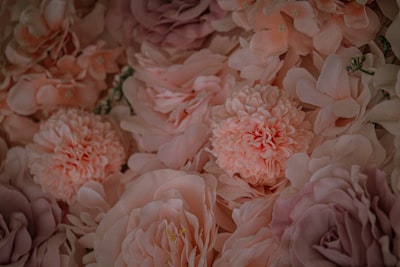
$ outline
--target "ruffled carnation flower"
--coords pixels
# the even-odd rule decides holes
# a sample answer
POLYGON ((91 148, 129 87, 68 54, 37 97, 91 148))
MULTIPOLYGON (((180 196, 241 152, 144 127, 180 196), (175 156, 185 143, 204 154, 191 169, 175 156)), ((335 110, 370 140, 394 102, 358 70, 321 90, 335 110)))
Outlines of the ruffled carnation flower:
POLYGON ((69 203, 74 201, 77 190, 85 183, 93 180, 100 181, 110 174, 120 170, 125 158, 125 152, 120 142, 118 135, 112 128, 110 122, 103 122, 100 116, 97 116, 78 109, 71 109, 67 110, 61 110, 52 115, 49 119, 40 126, 40 130, 34 137, 34 144, 28 145, 29 153, 29 166, 35 181, 41 185, 45 190, 53 193, 56 197, 69 203))
POLYGON ((94 244, 94 253, 99 267, 106 266, 117 266, 121 267, 130 266, 211 266, 214 255, 214 248, 217 230, 214 212, 216 197, 216 179, 210 175, 203 176, 169 169, 163 169, 149 172, 139 177, 132 182, 115 206, 107 212, 97 229, 94 244))
POLYGON ((257 86, 255 87, 245 87, 241 90, 236 92, 226 100, 225 105, 216 108, 214 116, 214 127, 211 140, 213 146, 212 153, 216 158, 216 163, 230 175, 238 174, 249 183, 253 185, 275 185, 283 175, 287 159, 294 153, 307 150, 313 136, 312 132, 308 130, 310 125, 304 120, 304 113, 295 106, 286 96, 284 92, 273 86, 257 86))
POLYGON ((357 165, 348 166, 342 163, 333 163, 324 166, 312 174, 309 182, 297 192, 289 196, 283 196, 276 200, 271 224, 272 232, 280 239, 280 255, 277 266, 394 266, 399 262, 400 256, 399 238, 400 228, 400 201, 389 188, 385 174, 377 168, 372 167, 364 169, 357 165))

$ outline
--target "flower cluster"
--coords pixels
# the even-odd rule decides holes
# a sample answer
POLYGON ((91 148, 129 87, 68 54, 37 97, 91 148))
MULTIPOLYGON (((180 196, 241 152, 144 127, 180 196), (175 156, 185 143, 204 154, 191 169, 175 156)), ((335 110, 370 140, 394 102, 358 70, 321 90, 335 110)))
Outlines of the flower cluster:
POLYGON ((197 266, 227 267, 300 266, 400 266, 400 6, 399 1, 373 0, 282 0, 174 0, 168 1, 108 0, 2 0, 0 8, 0 266, 67 266, 71 267, 120 266, 197 266))

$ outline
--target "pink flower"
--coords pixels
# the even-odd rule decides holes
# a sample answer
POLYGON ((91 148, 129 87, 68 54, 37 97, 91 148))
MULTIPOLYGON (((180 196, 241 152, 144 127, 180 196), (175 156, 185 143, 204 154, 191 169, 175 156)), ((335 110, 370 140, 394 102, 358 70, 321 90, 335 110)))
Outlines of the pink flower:
POLYGON ((52 192, 57 198, 70 203, 75 201, 76 194, 80 187, 90 181, 101 181, 114 172, 119 171, 125 159, 125 152, 120 142, 118 135, 111 127, 111 123, 102 121, 101 117, 76 109, 60 110, 54 114, 46 121, 41 124, 40 130, 34 137, 34 144, 28 145, 29 153, 29 166, 35 181, 41 185, 46 191, 52 192))
POLYGON ((4 169, 0 175, 0 193, 1 197, 0 210, 0 262, 2 266, 30 267, 43 266, 68 266, 69 258, 63 253, 68 249, 65 233, 58 230, 62 219, 62 211, 55 199, 51 194, 43 192, 40 186, 34 183, 28 171, 27 164, 26 151, 19 147, 9 149, 6 159, 4 169))
POLYGON ((391 192, 384 173, 377 168, 362 169, 357 165, 347 166, 343 164, 332 163, 325 166, 313 173, 309 182, 297 192, 291 195, 283 195, 276 200, 271 225, 272 231, 280 241, 280 251, 279 259, 275 264, 281 266, 395 266, 400 258, 399 236, 400 230, 400 217, 398 211, 400 207, 400 200, 391 192))
POLYGON ((29 67, 46 58, 50 60, 55 60, 63 54, 72 54, 77 51, 79 45, 76 36, 70 30, 72 22, 73 12, 72 2, 67 0, 47 0, 41 2, 40 7, 32 5, 24 8, 14 29, 12 38, 5 49, 5 53, 7 58, 10 63, 22 66, 29 67))
POLYGON ((381 27, 378 15, 366 5, 371 3, 373 1, 366 0, 359 1, 355 0, 347 1, 321 0, 312 0, 314 1, 309 1, 315 9, 320 27, 320 31, 313 37, 313 43, 316 50, 322 54, 327 55, 331 53, 335 53, 339 46, 341 46, 343 41, 348 42, 358 47, 366 44, 375 38, 381 27))
POLYGON ((245 87, 241 90, 233 93, 232 97, 228 98, 224 105, 216 108, 214 116, 214 125, 212 133, 212 153, 216 158, 216 163, 230 175, 238 174, 247 182, 253 185, 264 185, 273 186, 281 181, 286 167, 286 160, 294 153, 307 150, 313 136, 312 132, 308 130, 309 125, 304 119, 304 112, 300 111, 286 96, 284 92, 273 86, 257 86, 255 87, 245 87))
POLYGON ((223 103, 228 91, 235 85, 235 77, 226 65, 226 57, 212 52, 207 49, 198 51, 187 57, 186 53, 176 53, 164 51, 146 43, 142 45, 142 52, 135 55, 137 60, 131 59, 135 69, 135 74, 126 80, 123 86, 124 94, 135 110, 136 115, 122 121, 121 127, 132 133, 137 142, 140 152, 156 152, 160 161, 170 168, 179 169, 191 161, 207 142, 210 134, 209 125, 209 111, 211 106, 223 103), (170 152, 177 154, 170 158, 170 152))
POLYGON ((215 203, 215 192, 216 182, 214 177, 208 175, 203 177, 198 175, 168 169, 164 169, 144 174, 132 182, 115 206, 107 212, 96 231, 94 251, 98 266, 122 266, 211 266, 214 255, 214 247, 217 229, 213 211, 215 203))
POLYGON ((175 47, 188 49, 193 48, 198 48, 207 36, 214 32, 212 22, 221 18, 225 15, 216 2, 208 0, 194 1, 189 1, 151 2, 143 0, 119 0, 112 2, 106 17, 106 24, 109 31, 124 43, 131 44, 147 41, 158 45, 175 47))
POLYGON ((357 75, 350 75, 346 68, 347 64, 344 59, 336 55, 329 55, 324 62, 321 72, 316 80, 305 68, 294 68, 290 70, 284 80, 283 85, 289 92, 293 92, 303 102, 311 105, 316 108, 317 115, 314 124, 314 132, 326 136, 334 136, 348 131, 351 127, 357 128, 364 118, 367 105, 369 103, 371 95, 367 83, 357 75))
POLYGON ((7 96, 7 103, 12 111, 21 115, 30 115, 39 110, 52 111, 58 108, 78 107, 83 108, 89 108, 94 106, 101 92, 94 81, 89 79, 81 81, 68 78, 65 79, 61 77, 50 77, 44 73, 32 73, 23 75, 22 75, 15 85, 12 86, 7 96))
POLYGON ((237 226, 236 230, 226 238, 225 234, 221 234, 218 238, 225 238, 220 255, 214 263, 213 267, 237 267, 270 266, 268 263, 273 260, 278 249, 278 244, 268 226, 271 220, 271 216, 273 207, 273 198, 267 199, 260 198, 244 203, 239 209, 235 209, 232 216, 237 226))
POLYGON ((76 195, 76 202, 69 206, 68 213, 66 216, 65 228, 71 231, 76 239, 76 243, 79 248, 72 256, 75 256, 79 260, 78 262, 79 266, 95 263, 95 259, 93 251, 95 233, 98 226, 106 213, 117 203, 125 189, 125 184, 131 180, 134 176, 125 179, 129 174, 124 175, 117 171, 109 176, 101 182, 95 181, 90 181, 80 187, 76 195), (84 255, 79 256, 80 252, 84 255))

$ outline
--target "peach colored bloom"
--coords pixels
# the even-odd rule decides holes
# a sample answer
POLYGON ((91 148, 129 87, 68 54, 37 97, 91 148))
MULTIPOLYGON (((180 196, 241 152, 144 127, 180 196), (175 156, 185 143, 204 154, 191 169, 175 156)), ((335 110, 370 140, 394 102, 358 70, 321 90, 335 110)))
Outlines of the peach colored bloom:
POLYGON ((79 266, 81 266, 95 263, 95 259, 93 251, 94 245, 94 240, 96 229, 106 213, 118 202, 123 192, 125 191, 126 183, 135 178, 135 176, 129 177, 130 176, 129 172, 125 174, 119 172, 115 172, 102 181, 90 181, 85 184, 77 191, 75 203, 69 206, 68 212, 64 226, 66 229, 70 230, 73 234, 80 249, 75 251, 75 255, 79 260, 79 266), (84 251, 83 255, 79 256, 78 253, 82 253, 82 249, 84 251))
POLYGON ((140 152, 156 152, 158 157, 169 168, 179 169, 192 160, 208 140, 210 132, 209 127, 209 110, 211 106, 223 103, 228 92, 235 84, 235 77, 229 69, 226 63, 227 57, 213 53, 207 49, 200 50, 187 56, 186 52, 175 53, 161 49, 147 43, 142 46, 142 52, 135 54, 135 58, 130 58, 135 69, 134 75, 126 80, 123 86, 124 94, 135 110, 136 115, 122 121, 121 127, 132 133, 137 142, 140 152), (170 153, 176 153, 175 157, 170 157, 170 153))
POLYGON ((76 193, 82 185, 89 181, 102 181, 107 176, 112 173, 119 170, 125 159, 125 152, 116 133, 111 127, 110 122, 103 122, 101 117, 76 109, 71 109, 67 110, 60 110, 54 114, 46 121, 41 124, 40 130, 34 137, 34 143, 29 145, 29 166, 31 171, 34 176, 34 180, 42 186, 44 190, 52 192, 58 198, 71 204, 75 201, 76 193))
POLYGON ((70 30, 72 22, 73 10, 72 2, 67 0, 46 0, 41 2, 40 6, 29 5, 23 9, 20 15, 19 20, 14 28, 13 37, 8 44, 5 50, 6 57, 13 64, 29 67, 42 60, 48 58, 55 61, 60 55, 67 54, 72 54, 76 52, 79 45, 76 36, 70 30))
MULTIPOLYGON (((222 250, 213 265, 215 267, 256 267, 270 266, 268 263, 274 259, 279 245, 268 226, 271 220, 274 198, 267 199, 259 198, 245 203, 239 208, 234 210, 232 216, 237 226, 236 230, 225 240, 222 250)), ((225 238, 224 234, 219 236, 225 238)))
POLYGON ((114 266, 118 267, 133 266, 211 266, 214 256, 214 248, 217 231, 214 213, 216 195, 215 191, 216 183, 215 178, 210 175, 201 176, 195 173, 189 173, 167 169, 163 169, 147 173, 139 177, 132 182, 115 206, 107 212, 97 228, 94 246, 94 251, 98 266, 114 266))
POLYGON ((352 127, 357 128, 364 118, 367 105, 371 97, 370 91, 367 83, 357 75, 350 75, 346 69, 347 62, 349 62, 337 55, 330 55, 325 60, 317 81, 305 68, 294 68, 290 70, 284 80, 283 85, 289 92, 294 92, 301 101, 316 108, 317 115, 314 124, 314 132, 326 136, 335 136, 345 132, 352 127))
POLYGON ((92 46, 85 47, 82 52, 82 54, 78 57, 77 62, 82 68, 87 70, 90 76, 97 80, 104 80, 107 73, 115 73, 119 71, 119 67, 117 63, 117 59, 122 52, 122 48, 108 49, 103 48, 105 45, 104 41, 92 46))
POLYGON ((226 100, 225 105, 217 107, 213 117, 214 123, 211 140, 213 148, 212 153, 216 158, 216 163, 230 175, 238 174, 247 182, 253 185, 265 185, 272 186, 278 183, 283 176, 286 165, 286 160, 294 153, 307 150, 313 136, 312 132, 308 130, 310 125, 304 119, 304 112, 300 111, 286 96, 284 92, 273 86, 257 86, 255 87, 245 87, 241 90, 234 92, 232 96, 226 100))
POLYGON ((11 110, 21 115, 30 115, 39 110, 51 111, 58 108, 74 107, 89 108, 94 106, 99 96, 101 91, 96 85, 95 81, 88 79, 80 81, 69 78, 65 79, 62 77, 58 78, 54 78, 44 73, 32 73, 21 76, 19 80, 11 87, 7 97, 7 103, 11 110))
POLYGON ((332 53, 335 53, 343 41, 348 42, 358 47, 366 44, 375 38, 381 26, 377 14, 366 5, 373 1, 349 1, 319 0, 313 0, 309 3, 314 7, 320 28, 319 33, 313 37, 313 43, 316 50, 325 55, 332 53))

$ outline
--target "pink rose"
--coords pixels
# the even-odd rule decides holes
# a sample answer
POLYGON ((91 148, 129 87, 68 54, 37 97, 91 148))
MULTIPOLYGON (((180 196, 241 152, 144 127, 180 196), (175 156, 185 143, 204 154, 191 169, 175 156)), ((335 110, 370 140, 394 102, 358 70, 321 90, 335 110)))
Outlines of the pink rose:
POLYGON ((210 266, 214 256, 214 246, 217 229, 213 212, 216 195, 215 191, 216 183, 215 179, 210 175, 203 176, 167 169, 163 169, 144 174, 132 182, 115 206, 106 213, 96 232, 94 247, 94 251, 98 266, 167 266, 210 266))
POLYGON ((61 222, 62 216, 62 210, 58 205, 54 197, 47 193, 43 193, 39 185, 34 183, 28 172, 26 153, 22 148, 17 147, 9 150, 3 171, 0 175, 0 193, 1 197, 0 208, 0 253, 0 264, 3 266, 27 266, 31 267, 40 266, 64 266, 69 259, 64 257, 62 250, 67 248, 65 243, 66 237, 64 232, 59 232, 58 228, 61 222))
POLYGON ((313 173, 309 182, 296 193, 278 198, 275 204, 271 225, 273 233, 280 239, 280 259, 276 263, 280 266, 394 266, 400 261, 400 214, 400 200, 393 194, 388 185, 385 174, 377 168, 362 169, 357 164, 349 167, 344 164, 328 164, 313 173))
POLYGON ((194 1, 173 1, 163 2, 139 0, 119 0, 113 1, 106 16, 106 26, 111 34, 114 34, 118 39, 124 43, 131 44, 147 41, 159 45, 177 47, 186 49, 199 47, 203 42, 204 38, 211 34, 214 30, 212 22, 223 17, 225 14, 215 1, 208 0, 194 1))

